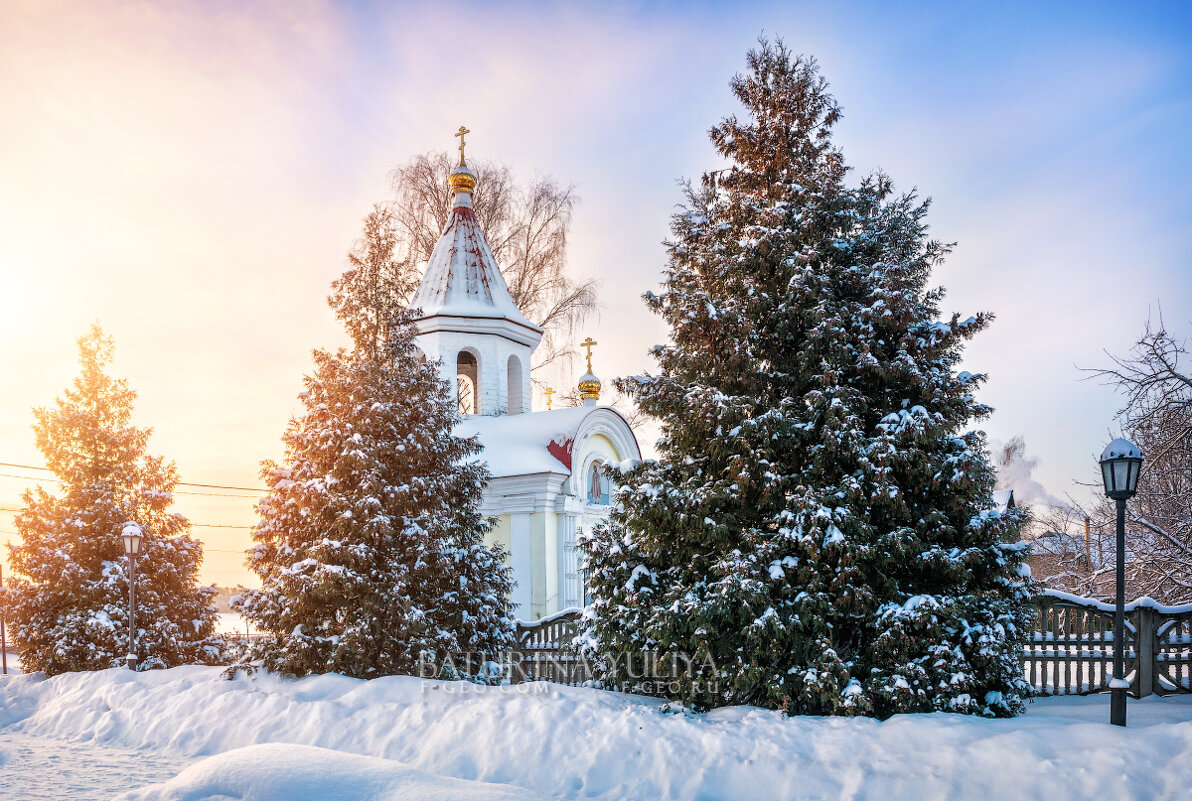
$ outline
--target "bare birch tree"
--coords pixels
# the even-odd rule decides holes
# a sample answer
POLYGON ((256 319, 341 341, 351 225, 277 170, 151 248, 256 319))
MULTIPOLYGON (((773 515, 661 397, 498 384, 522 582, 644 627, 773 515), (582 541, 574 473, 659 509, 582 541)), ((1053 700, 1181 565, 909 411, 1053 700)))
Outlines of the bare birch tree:
POLYGON ((1125 357, 1111 357, 1115 366, 1095 372, 1122 390, 1127 402, 1119 412, 1125 432, 1146 454, 1136 497, 1128 505, 1129 515, 1137 530, 1129 544, 1142 576, 1140 589, 1161 600, 1192 600, 1192 373, 1187 364, 1187 344, 1169 333, 1161 316, 1156 327, 1149 320, 1143 334, 1125 357))
MULTIPOLYGON (((1090 371, 1118 388, 1127 399, 1119 413, 1124 434, 1141 448, 1146 457, 1139 481, 1137 495, 1127 503, 1127 593, 1132 597, 1147 595, 1167 603, 1192 600, 1192 373, 1187 366, 1187 345, 1170 334, 1161 318, 1156 328, 1149 321, 1143 334, 1124 357, 1110 355, 1114 366, 1090 371)), ((1057 556, 1055 575, 1037 577, 1055 586, 1095 597, 1111 594, 1115 540, 1114 505, 1104 498, 1089 507, 1072 503, 1068 509, 1052 508, 1042 515, 1041 522, 1050 534, 1035 540, 1035 551, 1051 549, 1057 556), (1090 520, 1087 553, 1076 553, 1084 540, 1081 530, 1085 515, 1090 520)))
MULTIPOLYGON (((545 330, 543 342, 536 354, 535 370, 574 353, 570 340, 578 327, 598 309, 596 280, 575 281, 566 274, 566 250, 569 227, 578 198, 574 186, 560 184, 549 178, 538 178, 520 184, 504 164, 469 160, 469 166, 479 177, 472 205, 515 302, 527 317, 545 330)), ((399 239, 397 246, 398 255, 414 267, 428 260, 446 223, 450 207, 447 176, 456 163, 445 151, 420 154, 390 174, 395 194, 393 209, 399 239)))

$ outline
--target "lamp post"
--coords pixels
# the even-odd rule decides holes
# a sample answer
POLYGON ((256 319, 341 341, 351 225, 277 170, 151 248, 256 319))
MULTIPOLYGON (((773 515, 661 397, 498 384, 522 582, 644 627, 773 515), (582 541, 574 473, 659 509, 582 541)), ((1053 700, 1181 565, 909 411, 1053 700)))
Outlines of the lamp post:
POLYGON ((1103 451, 1100 461, 1105 492, 1108 497, 1116 502, 1116 605, 1114 621, 1114 675, 1110 682, 1111 696, 1111 725, 1126 726, 1126 700, 1129 684, 1124 677, 1124 605, 1125 583, 1125 517, 1126 501, 1136 493, 1143 456, 1139 448, 1127 440, 1119 438, 1112 441, 1103 451))
POLYGON ((127 522, 122 528, 121 536, 125 553, 129 560, 129 633, 128 652, 126 657, 127 665, 130 670, 136 670, 137 658, 135 651, 135 636, 136 630, 135 613, 136 609, 135 602, 136 561, 141 552, 143 536, 141 528, 136 522, 127 522))

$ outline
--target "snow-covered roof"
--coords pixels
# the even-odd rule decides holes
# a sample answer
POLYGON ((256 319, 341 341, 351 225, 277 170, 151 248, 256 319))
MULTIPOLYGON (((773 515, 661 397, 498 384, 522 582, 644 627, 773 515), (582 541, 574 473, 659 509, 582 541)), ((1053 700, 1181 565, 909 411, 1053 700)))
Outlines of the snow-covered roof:
POLYGON ((1083 538, 1064 532, 1049 530, 1028 539, 1036 556, 1045 554, 1061 556, 1070 555, 1084 555, 1085 547, 1083 538))
MULTIPOLYGON (((454 434, 465 437, 477 435, 484 446, 482 456, 494 478, 540 473, 570 474, 572 447, 589 417, 605 418, 609 413, 620 419, 626 431, 630 431, 628 424, 616 409, 606 406, 582 406, 513 415, 487 416, 478 415, 466 417, 457 425, 454 434)), ((624 454, 624 458, 637 458, 639 454, 624 454)))
POLYGON ((999 512, 1003 512, 1010 508, 1015 508, 1014 493, 1012 489, 1007 490, 996 490, 992 493, 996 508, 999 512))
POLYGON ((471 204, 471 192, 457 189, 454 194, 453 206, 444 230, 429 259, 421 282, 410 303, 411 308, 421 308, 423 318, 442 316, 472 318, 504 319, 542 335, 542 329, 528 320, 516 305, 482 232, 471 204))

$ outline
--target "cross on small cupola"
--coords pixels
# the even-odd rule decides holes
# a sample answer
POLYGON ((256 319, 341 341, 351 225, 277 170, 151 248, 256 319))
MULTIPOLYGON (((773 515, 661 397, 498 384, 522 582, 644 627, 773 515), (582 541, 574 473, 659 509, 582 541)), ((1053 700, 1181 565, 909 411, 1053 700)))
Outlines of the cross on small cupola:
POLYGON ((592 370, 591 358, 592 354, 592 348, 598 344, 598 343, 589 336, 579 345, 586 349, 587 370, 590 374, 592 370))
POLYGON ((598 344, 589 336, 579 345, 586 349, 587 367, 587 373, 579 380, 578 387, 585 406, 595 405, 599 398, 601 383, 593 373, 591 360, 592 354, 592 348, 598 344))
POLYGON ((465 139, 465 135, 471 132, 465 126, 461 125, 458 131, 454 136, 460 138, 460 143, 459 147, 460 157, 459 166, 466 166, 465 159, 465 148, 466 144, 465 139))
POLYGON ((467 167, 465 160, 465 135, 472 132, 461 124, 459 130, 453 135, 461 140, 459 146, 460 157, 458 166, 452 170, 448 177, 448 184, 453 196, 453 206, 460 206, 471 207, 471 194, 477 184, 477 175, 467 167))

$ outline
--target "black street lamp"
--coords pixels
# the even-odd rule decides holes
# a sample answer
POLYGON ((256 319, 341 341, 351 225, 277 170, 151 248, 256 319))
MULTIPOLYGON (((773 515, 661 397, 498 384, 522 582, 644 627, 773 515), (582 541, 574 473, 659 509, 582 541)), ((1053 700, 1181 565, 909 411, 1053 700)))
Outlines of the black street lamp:
POLYGON ((136 561, 140 554, 143 537, 141 527, 134 522, 128 522, 122 527, 121 538, 123 542, 125 553, 129 560, 129 633, 128 652, 126 658, 127 664, 130 670, 136 670, 137 658, 135 651, 135 634, 136 630, 135 615, 136 610, 135 600, 136 561))
POLYGON ((1129 684, 1124 677, 1124 605, 1125 583, 1125 517, 1126 501, 1135 494, 1143 458, 1142 451, 1135 445, 1121 437, 1112 441, 1103 451, 1100 461, 1102 471, 1105 494, 1116 503, 1116 605, 1114 623, 1114 675, 1110 682, 1111 696, 1111 725, 1126 726, 1126 701, 1129 684))

